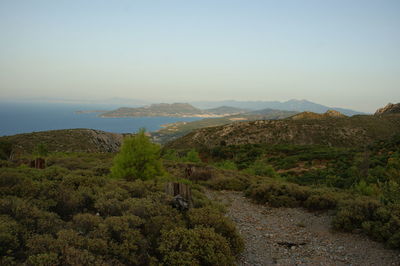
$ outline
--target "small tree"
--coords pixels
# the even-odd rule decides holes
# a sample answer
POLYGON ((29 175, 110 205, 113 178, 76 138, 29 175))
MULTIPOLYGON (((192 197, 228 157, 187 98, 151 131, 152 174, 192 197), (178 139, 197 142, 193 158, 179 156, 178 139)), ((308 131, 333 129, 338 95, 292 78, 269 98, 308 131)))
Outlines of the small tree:
POLYGON ((195 149, 191 149, 186 155, 183 159, 185 162, 200 163, 201 161, 200 156, 199 158, 199 154, 195 149))
POLYGON ((276 172, 272 166, 267 164, 260 160, 257 160, 248 168, 244 170, 246 172, 250 174, 262 176, 265 176, 275 178, 279 177, 278 173, 276 172))
POLYGON ((47 156, 49 152, 48 151, 47 147, 44 143, 40 143, 35 147, 34 151, 34 155, 38 156, 39 157, 43 157, 47 156))
POLYGON ((160 149, 159 145, 152 143, 145 134, 145 130, 141 129, 135 136, 125 138, 122 146, 119 152, 114 159, 113 165, 111 169, 111 177, 119 179, 134 180, 139 179, 144 180, 148 180, 160 175, 163 174, 160 157, 160 149))

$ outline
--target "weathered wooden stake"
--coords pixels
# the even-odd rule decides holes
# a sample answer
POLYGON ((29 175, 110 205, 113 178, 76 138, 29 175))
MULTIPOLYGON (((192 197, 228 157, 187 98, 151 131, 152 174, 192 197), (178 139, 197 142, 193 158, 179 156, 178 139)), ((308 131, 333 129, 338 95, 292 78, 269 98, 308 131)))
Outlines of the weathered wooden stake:
POLYGON ((191 190, 189 186, 182 183, 170 182, 165 184, 165 193, 174 197, 173 205, 178 208, 184 210, 189 208, 192 204, 191 190))
POLYGON ((45 159, 41 158, 36 158, 35 160, 31 161, 30 166, 32 168, 40 169, 44 169, 45 167, 45 159))

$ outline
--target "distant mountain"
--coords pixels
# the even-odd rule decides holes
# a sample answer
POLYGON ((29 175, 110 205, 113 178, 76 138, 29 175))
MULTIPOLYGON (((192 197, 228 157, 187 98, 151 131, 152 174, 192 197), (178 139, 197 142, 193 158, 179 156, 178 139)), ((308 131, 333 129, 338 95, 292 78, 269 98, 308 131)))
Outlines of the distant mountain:
POLYGON ((222 106, 218 107, 209 109, 205 109, 204 111, 210 113, 223 115, 228 114, 232 115, 233 114, 238 114, 247 112, 250 110, 246 109, 240 108, 228 106, 222 106))
POLYGON ((400 103, 394 104, 390 103, 385 106, 385 107, 378 109, 375 113, 375 115, 395 114, 400 114, 400 103))
POLYGON ((315 103, 305 100, 297 100, 293 99, 285 102, 273 101, 236 101, 232 100, 226 101, 219 101, 211 102, 213 101, 192 102, 192 105, 198 108, 211 108, 223 105, 228 106, 253 110, 265 109, 267 108, 272 109, 292 111, 302 112, 306 111, 318 113, 324 113, 329 110, 335 110, 344 114, 350 116, 364 113, 353 110, 342 108, 334 107, 330 107, 315 103))
POLYGON ((268 116, 268 119, 280 119, 284 118, 289 117, 298 113, 297 111, 292 111, 280 110, 268 108, 264 109, 249 112, 248 114, 251 115, 255 115, 268 116))

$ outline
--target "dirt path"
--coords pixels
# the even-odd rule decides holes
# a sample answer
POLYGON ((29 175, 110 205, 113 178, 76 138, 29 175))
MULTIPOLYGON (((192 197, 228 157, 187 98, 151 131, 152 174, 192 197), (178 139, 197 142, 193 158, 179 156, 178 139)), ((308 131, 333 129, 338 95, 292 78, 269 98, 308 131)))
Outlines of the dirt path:
POLYGON ((227 204, 228 208, 228 215, 237 225, 238 229, 245 241, 246 246, 245 250, 239 258, 238 265, 368 265, 400 265, 400 251, 384 249, 382 244, 372 241, 363 235, 334 232, 330 232, 330 216, 326 214, 311 213, 299 208, 272 208, 265 205, 255 204, 238 192, 224 191, 220 192, 214 191, 206 191, 209 197, 227 204))

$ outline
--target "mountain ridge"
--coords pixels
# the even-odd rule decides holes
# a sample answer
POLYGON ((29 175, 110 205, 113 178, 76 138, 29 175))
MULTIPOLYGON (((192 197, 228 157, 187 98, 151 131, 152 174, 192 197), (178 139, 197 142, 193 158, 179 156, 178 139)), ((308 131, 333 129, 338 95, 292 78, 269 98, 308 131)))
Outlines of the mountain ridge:
POLYGON ((238 101, 234 100, 218 101, 205 101, 189 102, 194 106, 198 108, 211 108, 219 106, 224 105, 241 108, 254 110, 264 109, 268 108, 278 110, 294 111, 301 112, 306 111, 320 113, 324 113, 329 110, 335 110, 340 112, 348 116, 360 114, 366 114, 355 110, 337 107, 331 107, 305 100, 292 99, 287 101, 238 101))

